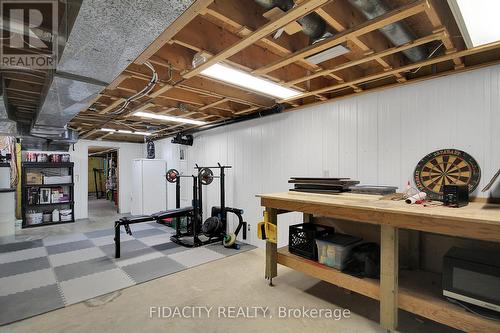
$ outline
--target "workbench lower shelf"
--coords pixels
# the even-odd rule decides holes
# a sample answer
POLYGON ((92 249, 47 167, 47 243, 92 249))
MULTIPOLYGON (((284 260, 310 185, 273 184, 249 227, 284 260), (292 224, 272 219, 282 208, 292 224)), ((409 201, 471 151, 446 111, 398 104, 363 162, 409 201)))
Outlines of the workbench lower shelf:
MULTIPOLYGON (((398 305, 400 309, 410 312, 443 324, 467 332, 481 333, 492 332, 500 332, 500 322, 493 321, 468 312, 458 306, 447 301, 441 294, 441 288, 440 275, 421 271, 401 271, 399 278, 398 305)), ((335 269, 290 253, 288 247, 278 248, 277 262, 292 269, 368 297, 379 300, 379 280, 355 277, 341 272, 335 269)))

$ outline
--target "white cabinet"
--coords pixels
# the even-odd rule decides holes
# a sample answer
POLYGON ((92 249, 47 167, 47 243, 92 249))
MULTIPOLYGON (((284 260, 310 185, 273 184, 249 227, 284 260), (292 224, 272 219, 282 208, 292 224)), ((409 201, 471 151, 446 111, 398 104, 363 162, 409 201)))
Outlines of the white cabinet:
POLYGON ((149 215, 159 211, 166 210, 167 195, 166 192, 166 161, 157 159, 135 159, 133 162, 132 196, 132 200, 131 215, 149 215))

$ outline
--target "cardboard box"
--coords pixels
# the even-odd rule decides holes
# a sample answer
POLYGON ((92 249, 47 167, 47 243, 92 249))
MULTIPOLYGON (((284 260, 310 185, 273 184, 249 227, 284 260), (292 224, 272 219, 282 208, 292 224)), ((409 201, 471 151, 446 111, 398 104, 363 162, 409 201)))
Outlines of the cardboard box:
POLYGON ((26 184, 31 185, 41 185, 42 183, 42 174, 38 172, 27 172, 26 177, 26 184))

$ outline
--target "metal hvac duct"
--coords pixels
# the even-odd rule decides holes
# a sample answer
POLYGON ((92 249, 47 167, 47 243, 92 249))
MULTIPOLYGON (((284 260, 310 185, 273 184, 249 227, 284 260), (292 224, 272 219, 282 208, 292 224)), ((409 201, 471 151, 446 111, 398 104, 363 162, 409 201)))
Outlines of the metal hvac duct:
MULTIPOLYGON (((310 37, 313 42, 323 37, 327 31, 326 23, 317 13, 311 13, 297 20, 297 22, 301 25, 303 29, 303 33, 310 37)), ((294 0, 256 0, 254 1, 267 10, 277 7, 286 12, 294 7, 294 0)))
MULTIPOLYGON (((384 36, 396 46, 398 46, 412 41, 416 38, 404 23, 398 22, 386 26, 378 30, 384 35, 384 36)), ((391 9, 381 0, 348 0, 348 2, 356 8, 368 19, 372 19, 387 13, 391 9)), ((424 47, 420 46, 403 51, 403 53, 413 62, 417 62, 423 60, 427 57, 427 53, 424 47)))
MULTIPOLYGON (((298 20, 299 24, 303 27, 303 32, 313 39, 313 43, 317 40, 328 36, 326 23, 317 13, 312 13, 298 20)), ((404 23, 398 22, 386 26, 378 30, 390 41, 397 46, 413 41, 415 37, 404 23)), ((381 0, 347 0, 356 8, 368 19, 373 19, 390 11, 390 8, 381 0)), ((294 5, 294 0, 253 0, 258 4, 268 10, 277 7, 284 11, 290 10, 294 5)), ((427 53, 424 47, 418 46, 402 52, 413 62, 417 62, 427 58, 427 53)))
POLYGON ((174 2, 167 0, 136 0, 132 2, 101 0, 86 0, 71 13, 76 16, 71 20, 69 36, 64 36, 64 50, 60 50, 60 59, 45 100, 30 130, 24 131, 23 139, 27 146, 42 146, 48 148, 68 146, 77 140, 77 134, 67 128, 67 123, 82 110, 86 108, 92 99, 111 82, 159 35, 192 4, 194 0, 178 0, 174 2), (40 141, 46 138, 46 142, 40 141))
POLYGON ((17 127, 15 122, 9 119, 7 112, 7 110, 4 99, 3 98, 3 81, 1 75, 0 76, 0 135, 13 136, 17 135, 17 127))
POLYGON ((103 86, 59 77, 55 77, 51 85, 41 109, 32 128, 32 133, 36 135, 43 136, 50 138, 58 137, 66 131, 66 125, 83 109, 87 106, 89 101, 97 95, 103 88, 103 86))

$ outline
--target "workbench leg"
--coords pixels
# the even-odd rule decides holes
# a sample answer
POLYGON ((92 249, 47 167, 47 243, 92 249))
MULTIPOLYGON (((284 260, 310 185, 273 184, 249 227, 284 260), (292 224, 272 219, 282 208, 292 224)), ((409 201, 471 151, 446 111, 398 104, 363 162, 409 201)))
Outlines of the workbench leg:
MULTIPOLYGON (((277 243, 274 243, 267 240, 266 245, 266 265, 265 278, 269 280, 269 285, 272 286, 272 278, 277 277, 277 243)), ((272 208, 265 208, 268 213, 270 223, 277 225, 277 210, 272 208)), ((278 234, 278 230, 276 228, 276 234, 278 234)))
POLYGON ((313 215, 311 214, 303 213, 303 223, 312 223, 313 221, 313 215))
POLYGON ((381 257, 380 292, 380 325, 390 331, 395 331, 398 324, 398 302, 397 304, 398 295, 398 229, 388 225, 381 225, 381 257))

